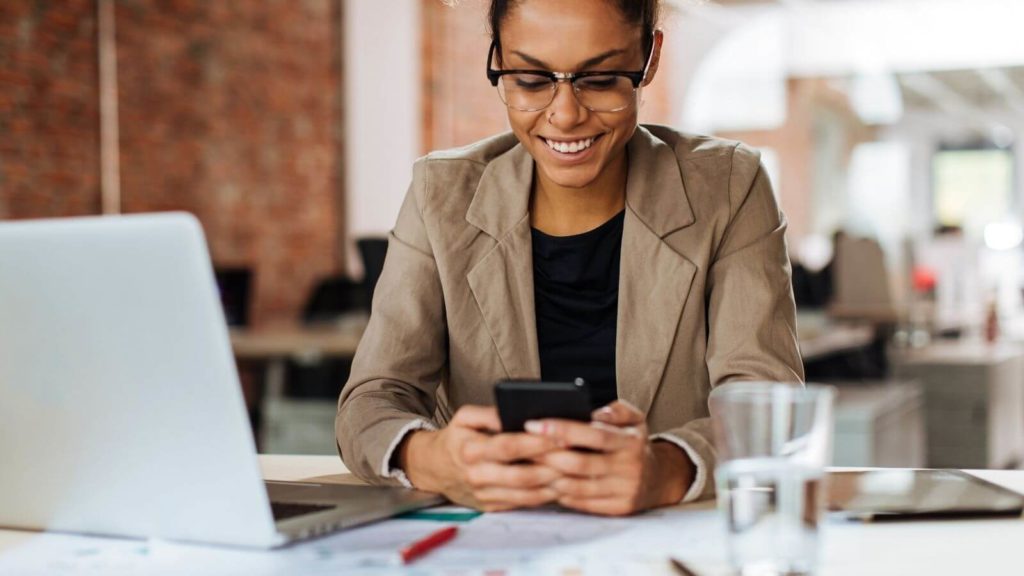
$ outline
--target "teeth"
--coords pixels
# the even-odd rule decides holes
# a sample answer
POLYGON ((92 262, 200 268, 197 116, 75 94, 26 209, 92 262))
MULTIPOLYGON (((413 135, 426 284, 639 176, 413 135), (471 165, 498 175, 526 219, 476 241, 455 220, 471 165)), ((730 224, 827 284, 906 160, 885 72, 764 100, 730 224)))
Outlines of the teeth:
POLYGON ((563 153, 576 153, 590 147, 594 141, 593 137, 573 142, 557 142, 545 139, 545 141, 549 147, 556 151, 563 153))

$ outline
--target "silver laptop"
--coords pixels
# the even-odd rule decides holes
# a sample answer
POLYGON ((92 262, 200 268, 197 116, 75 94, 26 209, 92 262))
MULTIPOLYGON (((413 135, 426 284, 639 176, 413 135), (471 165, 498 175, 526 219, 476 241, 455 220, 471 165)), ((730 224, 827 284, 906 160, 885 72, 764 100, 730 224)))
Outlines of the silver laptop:
POLYGON ((190 214, 167 214, 10 222, 0 223, 0 526, 190 541, 266 548, 440 503, 436 495, 395 488, 263 482, 206 244, 199 223, 190 214))

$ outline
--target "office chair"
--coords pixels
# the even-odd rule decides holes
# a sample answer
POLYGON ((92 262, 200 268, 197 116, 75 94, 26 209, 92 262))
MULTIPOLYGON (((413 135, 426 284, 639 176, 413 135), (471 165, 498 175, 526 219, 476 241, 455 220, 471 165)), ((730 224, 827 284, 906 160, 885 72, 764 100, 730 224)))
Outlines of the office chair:
POLYGON ((364 266, 365 273, 363 283, 366 291, 367 301, 371 307, 374 290, 383 268, 386 256, 388 240, 384 237, 365 237, 357 240, 356 244, 364 266))
POLYGON ((243 327, 248 325, 250 320, 250 309, 253 278, 252 270, 248 268, 236 267, 217 267, 215 271, 215 278, 218 286, 221 303, 223 307, 227 323, 230 327, 243 327))

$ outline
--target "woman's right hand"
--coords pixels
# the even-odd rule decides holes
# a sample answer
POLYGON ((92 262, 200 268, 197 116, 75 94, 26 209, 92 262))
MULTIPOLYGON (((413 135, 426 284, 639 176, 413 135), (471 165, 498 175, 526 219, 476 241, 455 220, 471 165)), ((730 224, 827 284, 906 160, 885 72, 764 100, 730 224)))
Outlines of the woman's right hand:
POLYGON ((495 407, 465 406, 457 411, 448 425, 439 431, 415 431, 401 444, 399 456, 400 463, 411 483, 418 489, 444 494, 452 502, 489 512, 539 506, 555 501, 559 495, 549 486, 562 475, 551 467, 533 462, 544 454, 563 448, 555 440, 545 436, 520 433, 501 433, 500 421, 495 407))

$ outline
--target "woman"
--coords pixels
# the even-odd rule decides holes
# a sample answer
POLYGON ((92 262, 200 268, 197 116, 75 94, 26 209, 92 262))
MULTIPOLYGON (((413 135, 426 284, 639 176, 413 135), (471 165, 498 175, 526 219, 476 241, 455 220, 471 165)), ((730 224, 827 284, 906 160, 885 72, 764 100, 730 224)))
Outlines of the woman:
POLYGON ((730 379, 802 381, 783 220, 756 152, 735 143, 687 136, 664 127, 638 127, 639 91, 656 77, 662 42, 656 0, 509 0, 491 2, 493 41, 487 74, 507 107, 512 131, 457 150, 432 153, 416 163, 412 183, 390 239, 387 261, 376 288, 372 315, 340 399, 336 427, 341 456, 353 472, 369 482, 403 484, 444 494, 455 502, 489 511, 556 503, 590 513, 618 515, 713 495, 714 452, 710 444, 707 397, 713 387, 730 379), (555 420, 528 422, 527 433, 502 433, 492 398, 492 383, 507 378, 562 380, 585 376, 604 403, 589 424, 555 420))

